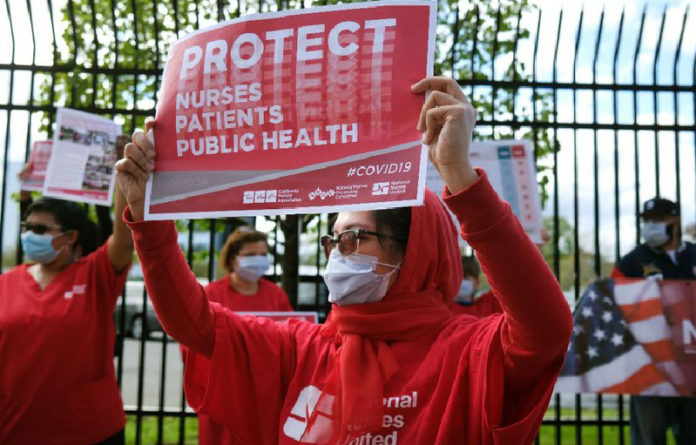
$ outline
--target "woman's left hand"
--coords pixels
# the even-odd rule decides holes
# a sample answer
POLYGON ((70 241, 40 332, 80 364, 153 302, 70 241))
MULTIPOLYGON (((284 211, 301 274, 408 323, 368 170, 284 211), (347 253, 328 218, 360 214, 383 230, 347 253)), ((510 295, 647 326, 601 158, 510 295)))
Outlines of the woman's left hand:
POLYGON ((416 93, 431 92, 421 111, 417 129, 423 133, 423 143, 429 145, 429 158, 436 168, 451 193, 455 194, 467 187, 478 179, 478 175, 471 165, 469 153, 477 113, 463 93, 455 80, 443 77, 429 77, 423 79, 411 86, 412 92, 416 93))

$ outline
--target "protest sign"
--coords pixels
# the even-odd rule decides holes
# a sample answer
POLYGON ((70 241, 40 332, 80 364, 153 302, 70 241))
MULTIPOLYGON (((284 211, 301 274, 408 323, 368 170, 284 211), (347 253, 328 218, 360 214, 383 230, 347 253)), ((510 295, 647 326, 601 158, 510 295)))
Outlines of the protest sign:
POLYGON ((427 154, 415 126, 425 97, 411 93, 409 85, 432 73, 436 2, 379 1, 246 16, 189 35, 172 45, 159 96, 154 137, 157 154, 155 171, 147 186, 145 219, 163 219, 338 211, 416 205, 422 203, 427 154))
MULTIPOLYGON (((486 172, 493 187, 501 197, 511 205, 512 210, 520 221, 525 231, 535 243, 542 243, 541 232, 543 225, 540 198, 536 176, 536 168, 534 162, 534 152, 531 142, 526 140, 501 140, 497 141, 474 141, 470 148, 470 158, 473 166, 483 168, 486 172)), ((437 194, 441 195, 444 184, 433 164, 428 162, 427 179, 427 186, 437 194)), ((456 217, 450 213, 456 226, 459 227, 456 217)), ((460 245, 466 245, 459 235, 460 245)))
POLYGON ((279 322, 285 322, 292 319, 301 321, 305 321, 313 323, 318 323, 318 313, 310 311, 302 312, 270 312, 262 311, 260 312, 237 312, 238 314, 245 315, 252 315, 267 318, 279 322))
POLYGON ((574 329, 565 363, 556 386, 556 391, 577 393, 581 392, 614 393, 668 396, 696 396, 696 280, 608 279, 592 283, 582 297, 574 313, 574 329))
POLYGON ((43 195, 74 201, 111 206, 114 184, 114 165, 117 160, 117 155, 115 145, 117 137, 121 132, 121 126, 108 119, 81 111, 64 108, 58 108, 52 152, 48 165, 43 191, 43 195))
POLYGON ((28 171, 26 175, 20 182, 20 190, 31 191, 42 191, 44 183, 46 172, 52 149, 52 141, 48 140, 44 141, 35 141, 32 148, 28 165, 28 171))

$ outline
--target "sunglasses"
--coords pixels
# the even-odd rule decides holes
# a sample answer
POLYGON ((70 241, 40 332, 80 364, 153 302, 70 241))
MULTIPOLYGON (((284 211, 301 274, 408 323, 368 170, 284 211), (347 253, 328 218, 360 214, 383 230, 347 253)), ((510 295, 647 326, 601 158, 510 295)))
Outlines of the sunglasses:
POLYGON ((39 223, 37 224, 33 224, 25 222, 20 223, 21 232, 23 233, 29 231, 36 233, 34 234, 42 235, 50 231, 60 231, 63 229, 59 226, 55 225, 48 225, 39 223))
POLYGON ((320 238, 321 245, 323 246, 326 258, 328 259, 332 250, 337 247, 340 254, 344 256, 350 255, 356 252, 358 247, 359 241, 365 235, 371 235, 393 239, 398 241, 402 241, 398 238, 390 235, 377 232, 360 229, 351 229, 344 231, 335 236, 325 235, 320 238))

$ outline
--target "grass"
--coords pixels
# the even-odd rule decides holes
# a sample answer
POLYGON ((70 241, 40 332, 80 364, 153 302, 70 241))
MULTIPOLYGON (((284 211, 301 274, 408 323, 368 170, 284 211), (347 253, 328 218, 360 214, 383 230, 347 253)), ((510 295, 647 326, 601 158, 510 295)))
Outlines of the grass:
MULTIPOLYGON (((163 419, 162 434, 162 442, 158 442, 158 421, 157 417, 151 416, 143 416, 141 423, 140 443, 144 445, 153 444, 174 445, 179 443, 179 433, 180 419, 177 417, 167 417, 163 419)), ((197 418, 193 417, 185 418, 184 437, 184 443, 187 445, 198 445, 198 423, 197 418)), ((125 444, 130 445, 136 443, 136 416, 132 415, 128 415, 125 430, 125 444)))

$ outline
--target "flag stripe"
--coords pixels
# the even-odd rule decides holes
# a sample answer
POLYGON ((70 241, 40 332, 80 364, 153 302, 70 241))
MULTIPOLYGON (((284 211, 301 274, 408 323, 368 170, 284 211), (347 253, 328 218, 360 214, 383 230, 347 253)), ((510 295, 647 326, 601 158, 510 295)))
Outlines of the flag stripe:
POLYGON ((669 339, 671 335, 670 329, 665 320, 664 316, 658 316, 649 319, 629 324, 631 332, 639 343, 651 343, 667 339, 669 339))
POLYGON ((672 344, 670 340, 665 339, 654 342, 643 344, 644 347, 650 356, 652 357, 654 362, 674 362, 676 359, 675 352, 672 344))
POLYGON ((663 316, 663 308, 660 299, 654 299, 634 304, 627 304, 621 305, 621 310, 627 322, 639 322, 657 316, 663 316))
POLYGON ((636 282, 623 283, 617 282, 614 288, 614 297, 617 304, 621 306, 635 304, 643 301, 655 299, 660 300, 660 294, 659 287, 655 281, 651 280, 641 280, 636 282))
POLYGON ((601 392, 620 393, 626 393, 637 392, 641 393, 648 388, 657 384, 664 383, 664 379, 662 374, 653 364, 646 364, 646 365, 626 379, 614 385, 603 388, 601 392))
POLYGON ((595 367, 581 375, 572 375, 559 377, 557 385, 557 391, 564 392, 564 391, 575 392, 592 392, 601 391, 605 388, 612 386, 621 384, 627 377, 646 366, 651 365, 652 362, 650 357, 640 345, 635 346, 609 363, 595 367))

